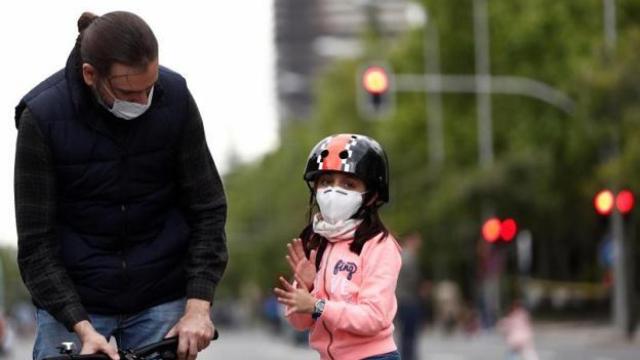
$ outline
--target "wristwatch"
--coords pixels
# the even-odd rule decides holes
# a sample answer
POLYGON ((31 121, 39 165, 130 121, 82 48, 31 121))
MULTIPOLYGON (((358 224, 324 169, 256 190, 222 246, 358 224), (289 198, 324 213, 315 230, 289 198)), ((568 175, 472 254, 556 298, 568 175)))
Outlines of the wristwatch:
POLYGON ((324 299, 320 299, 315 302, 314 309, 312 314, 312 318, 315 319, 319 318, 322 314, 324 309, 325 304, 325 300, 324 299))

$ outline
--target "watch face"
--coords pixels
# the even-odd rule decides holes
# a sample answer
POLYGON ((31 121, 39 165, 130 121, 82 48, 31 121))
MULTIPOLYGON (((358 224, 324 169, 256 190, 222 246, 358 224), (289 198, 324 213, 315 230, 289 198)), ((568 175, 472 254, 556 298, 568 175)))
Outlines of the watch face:
POLYGON ((320 316, 324 310, 325 302, 324 300, 320 300, 315 303, 314 310, 312 316, 314 319, 320 316))

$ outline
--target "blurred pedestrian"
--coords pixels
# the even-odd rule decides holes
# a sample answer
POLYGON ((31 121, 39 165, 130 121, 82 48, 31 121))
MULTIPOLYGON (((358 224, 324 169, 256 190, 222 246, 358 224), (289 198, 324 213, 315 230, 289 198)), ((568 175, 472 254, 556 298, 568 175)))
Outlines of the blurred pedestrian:
POLYGON ((419 251, 422 241, 421 235, 416 232, 404 237, 402 244, 402 266, 399 277, 396 293, 398 301, 398 316, 400 340, 400 353, 403 360, 411 360, 418 359, 417 352, 417 342, 423 316, 422 307, 423 302, 420 295, 421 289, 422 279, 419 266, 419 251))
POLYGON ((310 153, 304 175, 311 192, 310 222, 301 233, 300 239, 294 239, 288 246, 287 260, 295 274, 293 284, 281 277, 282 287, 274 289, 280 302, 287 305, 287 319, 297 330, 310 329, 309 343, 320 354, 322 359, 400 359, 393 336, 393 321, 397 308, 395 293, 401 262, 400 248, 379 217, 377 209, 389 200, 389 182, 387 157, 380 145, 369 137, 352 134, 331 135, 319 142, 310 153))
POLYGON ((7 319, 4 314, 0 313, 0 357, 11 357, 12 355, 13 348, 15 345, 15 333, 11 324, 7 319))
POLYGON ((42 82, 24 96, 16 108, 15 120, 18 131, 15 167, 15 197, 18 234, 18 260, 22 277, 38 310, 34 359, 57 355, 60 342, 81 342, 81 354, 103 352, 113 359, 120 358, 109 339, 113 334, 120 348, 134 348, 172 336, 179 336, 178 354, 180 359, 195 359, 197 352, 208 346, 215 330, 210 315, 214 292, 228 261, 224 227, 226 216, 226 201, 221 181, 207 145, 198 108, 182 76, 159 65, 157 38, 144 20, 132 13, 117 11, 98 16, 85 12, 78 20, 79 34, 65 67, 42 82))
POLYGON ((456 329, 461 316, 462 306, 462 301, 459 287, 456 283, 450 280, 444 280, 437 283, 435 287, 434 292, 436 311, 436 322, 446 335, 451 335, 456 329))
POLYGON ((32 304, 28 303, 27 301, 21 300, 14 307, 11 316, 15 320, 16 324, 16 331, 18 336, 23 337, 32 337, 35 333, 35 310, 32 304))
POLYGON ((465 335, 469 337, 476 335, 480 329, 480 320, 478 314, 478 312, 473 305, 472 301, 465 301, 461 311, 460 320, 460 325, 465 335))
POLYGON ((277 301, 276 295, 271 294, 266 296, 262 303, 262 313, 264 318, 269 326, 271 332, 278 335, 282 333, 282 328, 281 305, 277 301))
POLYGON ((480 322, 483 329, 489 329, 494 327, 501 309, 500 298, 500 280, 504 265, 504 259, 501 252, 495 250, 492 244, 482 240, 478 240, 476 249, 477 259, 476 283, 478 287, 477 299, 479 310, 480 322))
POLYGON ((535 349, 533 332, 528 311, 522 305, 519 300, 515 300, 509 313, 497 323, 498 329, 504 336, 508 347, 508 359, 538 360, 538 356, 535 349))

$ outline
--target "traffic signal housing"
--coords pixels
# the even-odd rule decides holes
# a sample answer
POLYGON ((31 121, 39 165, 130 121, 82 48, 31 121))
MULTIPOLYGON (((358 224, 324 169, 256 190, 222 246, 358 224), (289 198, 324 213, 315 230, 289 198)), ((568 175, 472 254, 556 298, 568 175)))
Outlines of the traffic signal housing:
POLYGON ((356 81, 356 85, 358 92, 358 109, 361 116, 370 119, 376 119, 388 115, 393 111, 395 99, 394 82, 393 74, 389 66, 376 64, 367 66, 361 68, 357 75, 356 81))
POLYGON ((493 243, 500 241, 507 243, 511 242, 517 234, 518 228, 516 221, 511 218, 509 218, 502 220, 496 217, 492 217, 484 222, 482 228, 482 237, 486 242, 493 243))
POLYGON ((632 191, 625 189, 615 194, 611 190, 603 189, 596 194, 594 198, 594 208, 597 214, 606 217, 612 214, 615 209, 624 216, 628 216, 633 211, 635 204, 635 197, 632 191))

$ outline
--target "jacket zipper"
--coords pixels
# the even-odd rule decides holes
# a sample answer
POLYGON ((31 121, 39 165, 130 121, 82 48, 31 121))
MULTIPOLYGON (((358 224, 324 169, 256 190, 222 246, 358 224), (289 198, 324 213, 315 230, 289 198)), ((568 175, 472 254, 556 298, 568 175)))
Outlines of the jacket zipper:
MULTIPOLYGON (((327 255, 327 259, 325 263, 323 276, 324 278, 324 287, 325 293, 327 297, 327 300, 330 300, 330 296, 326 286, 327 285, 327 281, 326 272, 328 266, 331 253, 333 248, 333 244, 330 244, 329 252, 327 255)), ((327 352, 329 356, 330 359, 334 360, 334 358, 332 354, 331 355, 330 346, 332 345, 333 339, 333 335, 332 335, 324 321, 323 319, 322 322, 324 328, 327 332, 329 335, 329 342, 327 346, 327 352)))
POLYGON ((332 345, 333 338, 332 334, 329 330, 323 320, 322 322, 323 326, 329 335, 330 339, 329 343, 327 346, 327 352, 331 360, 334 360, 334 358, 331 353, 330 349, 331 343, 332 345))

